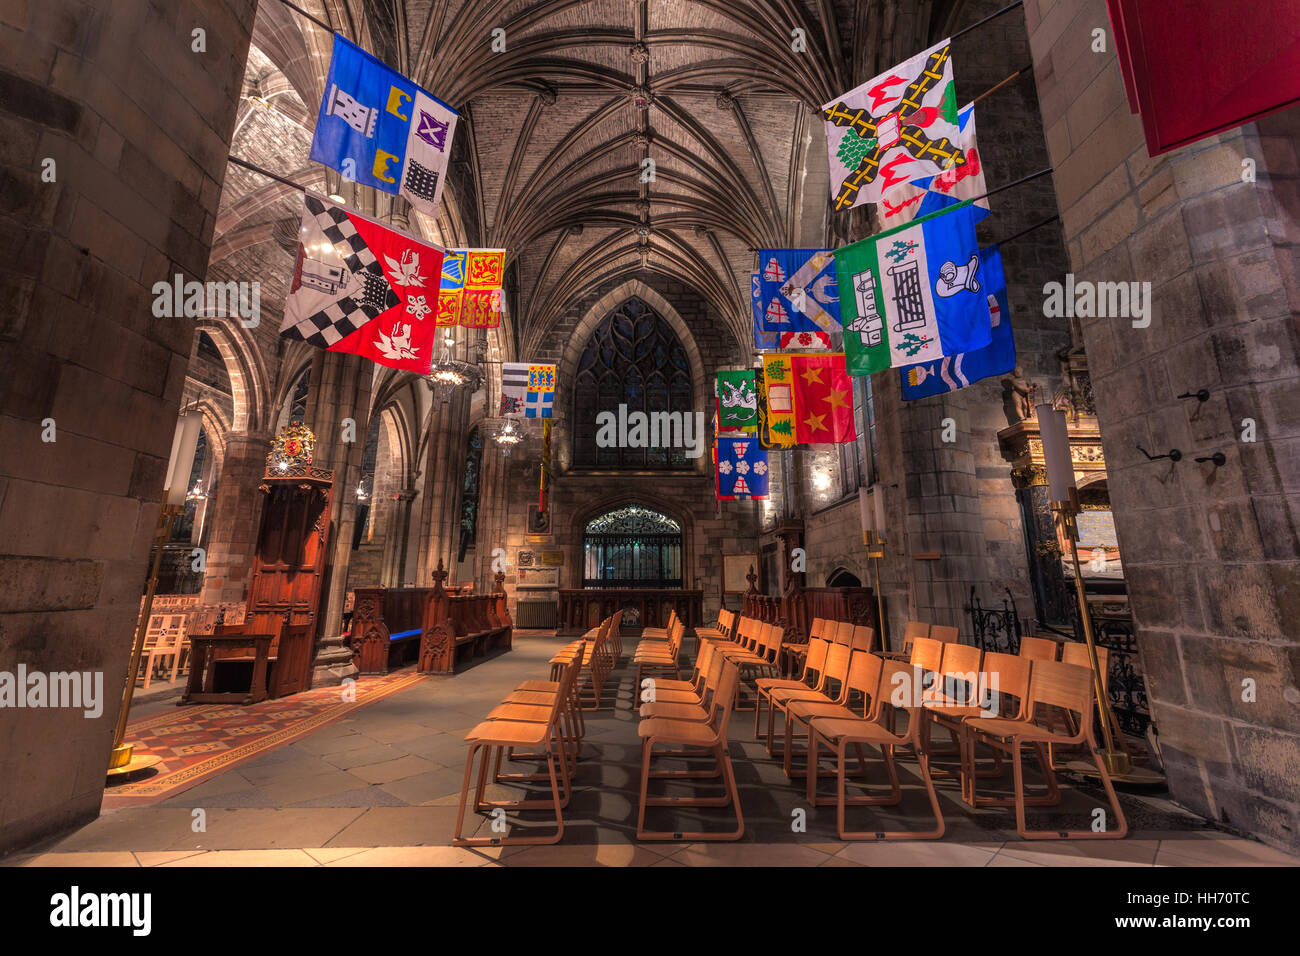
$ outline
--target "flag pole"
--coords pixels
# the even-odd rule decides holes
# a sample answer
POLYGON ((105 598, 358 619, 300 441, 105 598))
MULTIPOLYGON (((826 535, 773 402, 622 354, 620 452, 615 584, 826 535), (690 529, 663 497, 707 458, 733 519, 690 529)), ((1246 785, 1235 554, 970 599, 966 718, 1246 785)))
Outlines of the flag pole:
POLYGON ((972 100, 968 107, 973 106, 992 94, 1021 76, 1032 71, 1032 64, 1030 64, 1011 74, 972 100))
MULTIPOLYGON (((985 17, 973 24, 958 31, 950 36, 949 41, 954 40, 963 35, 974 30, 1014 9, 1023 5, 1023 0, 1015 0, 1015 1, 985 17)), ((286 0, 281 0, 281 2, 286 2, 286 0)))
POLYGON ((327 23, 307 12, 288 0, 278 0, 285 6, 291 9, 324 29, 332 34, 336 31, 327 23))
POLYGON ((1000 246, 1016 240, 1042 227, 1060 219, 1060 214, 1055 214, 1041 221, 1022 230, 1005 239, 999 241, 993 244, 1000 246))

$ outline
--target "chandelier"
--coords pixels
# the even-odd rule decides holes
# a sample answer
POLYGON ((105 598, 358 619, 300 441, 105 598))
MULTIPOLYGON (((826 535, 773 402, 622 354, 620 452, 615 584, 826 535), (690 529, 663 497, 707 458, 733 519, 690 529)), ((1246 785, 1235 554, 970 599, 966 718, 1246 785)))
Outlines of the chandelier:
POLYGON ((436 392, 442 388, 442 401, 447 402, 458 388, 466 388, 472 393, 482 385, 484 377, 482 369, 476 364, 451 359, 451 348, 455 343, 454 338, 448 336, 444 341, 441 357, 431 364, 430 370, 425 377, 431 389, 436 392))
POLYGON ((524 436, 520 428, 513 419, 506 418, 495 421, 490 437, 498 445, 504 457, 509 457, 512 449, 524 440, 524 436))

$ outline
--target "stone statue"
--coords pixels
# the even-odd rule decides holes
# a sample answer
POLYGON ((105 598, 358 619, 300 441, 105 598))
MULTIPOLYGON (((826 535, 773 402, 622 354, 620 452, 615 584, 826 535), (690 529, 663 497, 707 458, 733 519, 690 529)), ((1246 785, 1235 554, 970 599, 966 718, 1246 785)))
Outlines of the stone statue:
POLYGON ((1001 379, 1000 383, 1003 389, 1003 406, 1008 425, 1013 425, 1034 416, 1033 395, 1036 387, 1025 378, 1021 367, 1017 366, 1009 375, 1001 379))

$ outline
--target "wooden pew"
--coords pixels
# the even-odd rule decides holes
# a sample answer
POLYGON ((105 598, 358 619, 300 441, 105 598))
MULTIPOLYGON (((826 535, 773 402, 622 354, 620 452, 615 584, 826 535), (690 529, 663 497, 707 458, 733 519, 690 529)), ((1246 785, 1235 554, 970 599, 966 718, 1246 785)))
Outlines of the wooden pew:
POLYGON ((419 670, 423 672, 450 673, 454 671, 457 651, 466 647, 470 656, 482 656, 495 647, 511 650, 513 638, 513 622, 509 615, 504 588, 504 573, 497 572, 494 592, 490 594, 448 594, 443 585, 446 573, 441 564, 434 574, 435 583, 425 607, 419 657, 419 670))

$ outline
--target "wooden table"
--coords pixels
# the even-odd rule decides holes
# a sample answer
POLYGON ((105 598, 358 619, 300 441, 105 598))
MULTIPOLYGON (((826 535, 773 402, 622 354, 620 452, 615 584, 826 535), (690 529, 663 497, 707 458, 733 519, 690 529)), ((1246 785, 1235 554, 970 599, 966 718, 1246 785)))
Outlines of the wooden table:
POLYGON ((230 634, 226 635, 195 635, 191 637, 191 658, 187 687, 179 703, 228 703, 251 704, 267 699, 267 673, 270 648, 274 634, 230 634), (245 649, 251 652, 253 663, 251 686, 247 691, 213 692, 216 663, 223 662, 215 657, 215 651, 236 651, 245 649))

